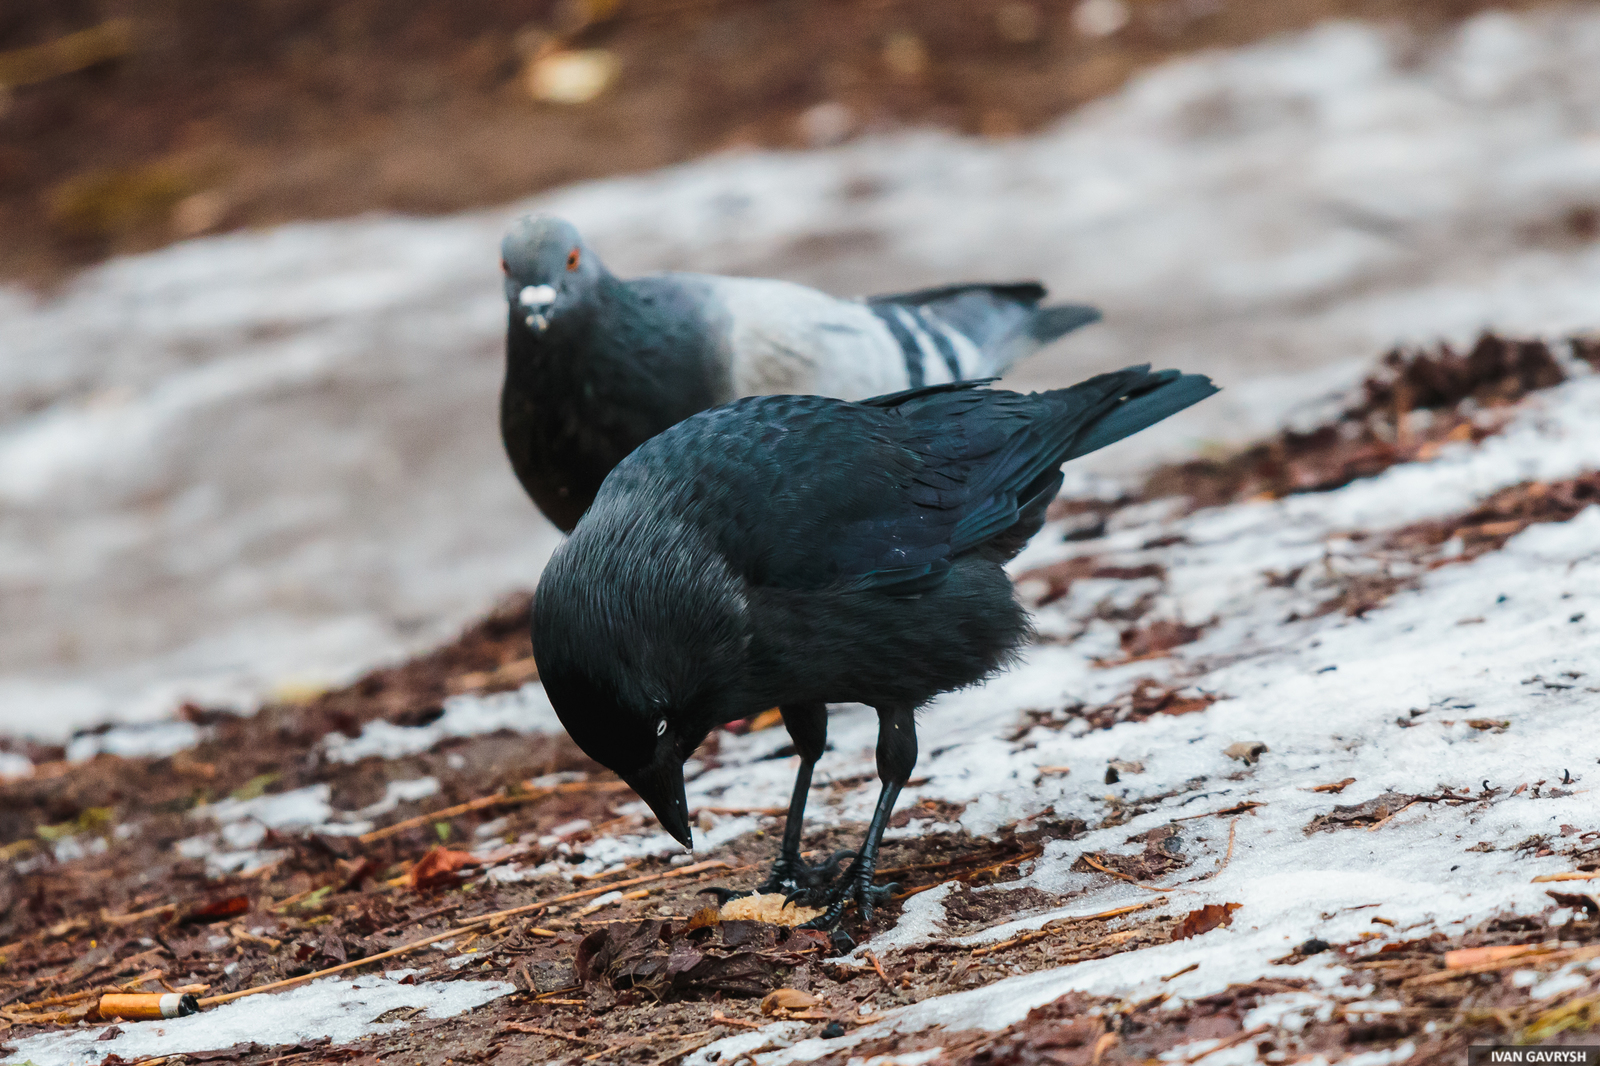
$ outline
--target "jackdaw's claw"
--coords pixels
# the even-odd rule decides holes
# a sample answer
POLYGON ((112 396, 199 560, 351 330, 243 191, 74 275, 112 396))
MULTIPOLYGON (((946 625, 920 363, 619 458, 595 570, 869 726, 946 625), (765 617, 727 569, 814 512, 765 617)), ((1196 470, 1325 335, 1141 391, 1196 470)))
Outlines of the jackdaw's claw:
POLYGON ((724 906, 731 900, 745 897, 754 894, 749 891, 740 891, 718 886, 701 889, 696 894, 702 895, 709 894, 715 896, 719 906, 724 906))
POLYGON ((762 893, 783 893, 786 897, 786 903, 798 901, 809 904, 816 900, 830 898, 826 892, 838 875, 840 865, 845 858, 855 858, 855 851, 846 849, 834 853, 826 862, 816 865, 807 864, 797 857, 782 856, 775 862, 768 879, 755 890, 762 893))
POLYGON ((870 882, 874 874, 872 865, 859 869, 853 867, 846 875, 842 882, 829 893, 828 906, 824 914, 804 924, 801 928, 830 930, 837 924, 849 902, 854 900, 863 919, 868 922, 872 919, 875 907, 887 901, 897 888, 897 884, 875 885, 870 882))

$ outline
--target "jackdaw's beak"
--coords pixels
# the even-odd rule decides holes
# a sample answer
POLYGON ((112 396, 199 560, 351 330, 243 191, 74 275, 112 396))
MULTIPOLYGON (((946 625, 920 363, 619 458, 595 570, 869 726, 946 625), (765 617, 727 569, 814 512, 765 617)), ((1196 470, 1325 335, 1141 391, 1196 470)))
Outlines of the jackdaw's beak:
POLYGON ((548 325, 548 310, 555 300, 557 294, 555 288, 549 285, 529 285, 522 288, 517 295, 517 303, 523 311, 527 326, 542 334, 548 325))
POLYGON ((688 850, 693 848, 682 762, 677 756, 676 747, 669 734, 659 746, 652 762, 637 774, 628 778, 627 782, 651 809, 664 829, 688 850))

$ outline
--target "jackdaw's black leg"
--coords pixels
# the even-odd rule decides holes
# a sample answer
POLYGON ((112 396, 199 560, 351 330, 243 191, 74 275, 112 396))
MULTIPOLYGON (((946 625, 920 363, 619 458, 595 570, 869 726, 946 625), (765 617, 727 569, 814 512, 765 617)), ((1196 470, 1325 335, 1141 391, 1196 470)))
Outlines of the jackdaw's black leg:
POLYGON ((880 720, 880 729, 877 750, 877 764, 882 785, 879 798, 862 846, 851 866, 828 896, 829 907, 823 915, 805 924, 810 928, 827 929, 836 924, 849 900, 855 899, 863 918, 870 921, 875 905, 886 900, 896 885, 876 886, 872 884, 880 843, 898 795, 910 777, 917 758, 917 742, 913 709, 910 705, 877 708, 880 720))
POLYGON ((837 873, 840 859, 850 852, 837 853, 821 866, 810 866, 801 859, 800 850, 803 828, 803 818, 814 766, 826 747, 827 709, 823 703, 787 704, 780 708, 785 726, 802 761, 795 782, 787 817, 781 850, 768 878, 756 891, 761 892, 780 892, 786 895, 805 896, 830 883, 837 873))

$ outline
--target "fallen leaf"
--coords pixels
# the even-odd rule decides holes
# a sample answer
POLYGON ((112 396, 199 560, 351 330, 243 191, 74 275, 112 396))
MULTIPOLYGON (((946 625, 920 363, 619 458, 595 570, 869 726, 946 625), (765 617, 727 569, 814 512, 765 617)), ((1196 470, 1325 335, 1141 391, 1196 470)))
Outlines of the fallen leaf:
POLYGON ((1188 939, 1219 927, 1231 925, 1232 913, 1242 906, 1234 902, 1223 904, 1209 904, 1189 913, 1174 932, 1173 941, 1188 939))
POLYGON ((183 921, 191 923, 208 923, 222 920, 249 912, 251 906, 249 896, 239 895, 212 901, 201 906, 187 916, 183 921))
POLYGON ((820 1005, 821 1001, 816 997, 799 990, 785 987, 774 990, 761 1000, 760 1007, 762 1013, 770 1015, 780 1011, 805 1010, 820 1005))
POLYGON ((442 846, 436 846, 417 862, 407 876, 407 883, 413 888, 424 890, 447 886, 459 880, 455 875, 463 867, 478 864, 478 859, 469 853, 451 850, 442 846))
POLYGON ((1568 893, 1551 890, 1545 893, 1560 905, 1583 910, 1587 916, 1592 919, 1600 916, 1600 902, 1592 896, 1581 893, 1568 893))
POLYGON ((692 931, 716 925, 721 919, 721 912, 717 906, 708 906, 698 911, 689 919, 688 930, 692 931))
POLYGON ((1322 831, 1333 831, 1361 826, 1370 827, 1380 823, 1422 798, 1407 794, 1387 792, 1359 804, 1336 806, 1331 812, 1317 816, 1305 827, 1306 834, 1322 831))

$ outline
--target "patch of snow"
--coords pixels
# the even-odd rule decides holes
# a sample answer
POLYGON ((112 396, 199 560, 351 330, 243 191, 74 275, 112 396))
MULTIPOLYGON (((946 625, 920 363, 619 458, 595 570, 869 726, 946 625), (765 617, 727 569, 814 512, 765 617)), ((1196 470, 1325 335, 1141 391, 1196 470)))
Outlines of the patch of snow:
POLYGON ((443 716, 425 726, 399 726, 381 719, 367 723, 358 737, 350 738, 338 733, 330 734, 323 743, 328 758, 336 762, 353 763, 369 757, 394 759, 427 751, 444 739, 485 735, 503 730, 526 734, 562 732, 562 727, 541 685, 535 682, 514 691, 483 696, 458 695, 445 700, 443 716))
POLYGON ((1600 244, 1569 239, 1565 219, 1600 183, 1600 12, 1576 7, 1482 15, 1424 42, 1398 29, 1339 22, 1233 51, 1211 51, 1165 63, 1037 136, 994 142, 923 131, 870 137, 816 152, 723 154, 670 170, 579 185, 509 208, 429 220, 372 217, 207 238, 100 265, 46 298, 0 288, 0 714, 4 728, 58 739, 95 722, 162 719, 184 698, 247 709, 275 690, 342 683, 368 667, 437 643, 508 587, 531 587, 557 537, 522 496, 501 455, 493 418, 506 310, 495 260, 500 233, 516 212, 540 208, 570 217, 619 273, 685 269, 785 277, 842 292, 885 291, 972 277, 1042 277, 1059 297, 1101 305, 1106 321, 1016 368, 1011 383, 1038 388, 1140 360, 1212 373, 1229 389, 1198 409, 1078 465, 1085 471, 1125 472, 1205 438, 1249 437, 1351 382, 1364 362, 1396 340, 1468 339, 1480 327, 1548 334, 1593 327, 1600 300, 1600 244))
POLYGON ((85 762, 100 754, 107 754, 130 758, 161 758, 194 746, 200 741, 200 729, 188 721, 164 721, 118 727, 101 732, 79 735, 67 745, 65 756, 68 762, 85 762))
POLYGON ((400 983, 400 971, 385 975, 363 975, 353 980, 326 978, 278 993, 267 993, 220 1005, 183 1018, 119 1023, 123 1032, 107 1041, 99 1039, 105 1028, 48 1032, 16 1041, 12 1058, 45 1066, 78 1066, 100 1062, 111 1053, 130 1061, 223 1049, 239 1043, 254 1043, 266 1047, 297 1044, 326 1038, 338 1046, 406 1027, 407 1021, 376 1022, 377 1017, 397 1008, 420 1007, 426 1019, 457 1016, 515 991, 513 985, 497 981, 467 981, 400 983))
POLYGON ((384 796, 378 801, 354 813, 357 818, 368 819, 388 813, 396 808, 402 803, 416 802, 438 793, 441 784, 432 776, 420 778, 388 782, 385 787, 384 796))
POLYGON ((26 756, 19 753, 4 751, 0 751, 0 780, 11 778, 24 778, 32 776, 34 769, 32 761, 26 756))
POLYGON ((250 799, 224 799, 192 808, 190 816, 196 818, 209 818, 222 825, 248 820, 273 829, 320 826, 332 820, 335 813, 331 805, 331 785, 322 783, 276 794, 265 795, 250 799))

